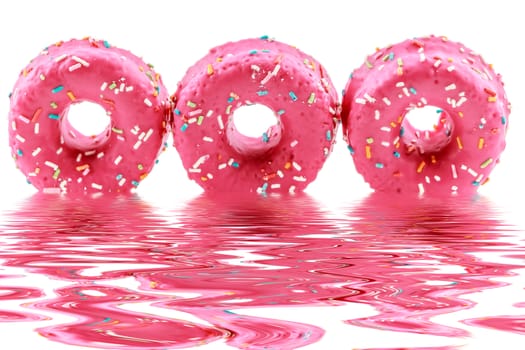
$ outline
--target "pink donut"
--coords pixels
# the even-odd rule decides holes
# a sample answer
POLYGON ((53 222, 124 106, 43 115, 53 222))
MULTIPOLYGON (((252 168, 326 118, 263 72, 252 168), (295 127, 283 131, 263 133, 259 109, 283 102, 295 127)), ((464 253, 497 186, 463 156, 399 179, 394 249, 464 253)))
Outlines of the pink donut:
POLYGON ((343 94, 342 113, 343 133, 353 157, 356 168, 374 190, 379 191, 422 194, 467 194, 475 192, 479 186, 486 183, 505 146, 505 137, 510 109, 500 76, 479 56, 461 44, 450 41, 443 37, 431 36, 409 40, 379 50, 369 56, 364 64, 353 72, 343 94), (405 117, 412 111, 427 106, 434 106, 440 117, 433 130, 420 130, 412 125, 405 117))
POLYGON ((339 120, 339 110, 337 94, 325 70, 316 60, 291 46, 264 37, 257 39, 248 39, 216 47, 189 69, 181 81, 174 97, 176 103, 173 125, 174 143, 189 177, 207 191, 265 192, 293 192, 303 190, 316 176, 332 149, 339 120), (239 132, 233 121, 233 115, 238 108, 250 105, 263 105, 272 110, 278 122, 259 137, 250 137, 239 132))
POLYGON ((9 116, 9 140, 12 153, 18 167, 26 176, 28 181, 42 192, 90 193, 97 192, 131 192, 151 170, 168 134, 166 129, 168 116, 166 103, 169 97, 160 77, 151 66, 127 51, 110 46, 107 42, 86 38, 57 43, 46 48, 22 71, 10 97, 11 105, 9 116), (86 101, 100 105, 112 121, 101 135, 84 135, 73 127, 67 116, 70 106, 86 101))

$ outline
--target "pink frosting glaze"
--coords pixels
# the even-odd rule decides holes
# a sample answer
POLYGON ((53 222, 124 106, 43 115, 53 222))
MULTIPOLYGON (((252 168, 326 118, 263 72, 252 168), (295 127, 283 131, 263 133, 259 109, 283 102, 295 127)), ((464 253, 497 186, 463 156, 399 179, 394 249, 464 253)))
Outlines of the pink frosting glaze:
POLYGON ((92 193, 97 192, 131 192, 151 170, 159 153, 163 148, 167 135, 167 103, 169 96, 160 77, 150 66, 128 51, 110 46, 107 42, 87 38, 57 43, 46 48, 22 71, 11 95, 11 107, 9 115, 9 140, 13 156, 17 165, 35 187, 44 192, 92 193), (84 101, 99 104, 111 118, 110 126, 101 135, 83 135, 74 128, 66 117, 70 105, 84 101))
POLYGON ((303 190, 316 176, 332 149, 339 120, 338 101, 337 93, 324 69, 316 60, 291 46, 264 37, 259 39, 248 39, 216 47, 189 69, 179 85, 174 98, 176 105, 173 124, 174 144, 190 177, 207 191, 266 192, 291 192, 303 190), (255 138, 240 134, 232 121, 232 115, 237 108, 252 104, 268 106, 274 113, 279 122, 260 137, 255 138))
POLYGON ((343 133, 353 157, 356 168, 374 190, 380 191, 423 194, 469 194, 488 181, 488 176, 499 160, 500 155, 505 147, 505 137, 510 109, 500 76, 480 56, 459 43, 453 42, 443 37, 432 36, 409 40, 381 49, 370 55, 362 66, 354 71, 345 89, 342 106, 343 133), (404 122, 407 112, 424 106, 435 106, 441 110, 440 120, 434 131, 423 132, 404 122))

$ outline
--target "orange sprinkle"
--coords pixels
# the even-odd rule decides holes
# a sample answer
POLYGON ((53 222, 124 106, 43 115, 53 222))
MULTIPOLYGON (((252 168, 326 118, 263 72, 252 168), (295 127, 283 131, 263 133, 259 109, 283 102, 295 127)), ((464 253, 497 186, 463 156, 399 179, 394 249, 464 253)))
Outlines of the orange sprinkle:
POLYGON ((398 115, 397 123, 400 124, 404 118, 403 114, 402 116, 401 114, 399 117, 398 115))
POLYGON ((417 169, 417 173, 421 173, 426 164, 425 161, 421 161, 421 163, 419 165, 417 169))
POLYGON ((208 178, 204 176, 201 176, 200 180, 201 178, 201 182, 202 180, 204 182, 208 180, 208 178))
POLYGON ((142 173, 139 177, 140 181, 141 180, 145 179, 148 175, 147 171, 146 173, 142 173))
POLYGON ((482 181, 481 185, 485 185, 488 181, 489 183, 490 178, 488 177, 487 177, 482 181))
POLYGON ((366 158, 369 159, 371 158, 371 149, 370 145, 365 145, 365 150, 366 158))
POLYGON ((70 91, 69 91, 66 93, 69 98, 71 101, 75 101, 76 99, 76 98, 72 92, 70 91))
POLYGON ((435 155, 431 155, 431 160, 432 164, 435 164, 437 161, 435 155))
POLYGON ((482 149, 484 145, 484 138, 482 137, 480 137, 478 141, 478 149, 482 149))
POLYGON ((214 73, 214 72, 212 64, 208 64, 207 67, 207 74, 209 75, 213 75, 214 73))
POLYGON ((391 127, 395 128, 397 125, 396 123, 392 121, 390 124, 391 127))
POLYGON ((459 136, 457 136, 456 139, 458 146, 458 147, 461 151, 463 148, 462 142, 459 136))
POLYGON ((461 112, 458 112, 458 114, 462 119, 464 115, 463 112, 459 111, 461 112))
POLYGON ((77 166, 75 169, 78 171, 82 171, 89 168, 90 167, 89 164, 82 164, 84 165, 77 166))
POLYGON ((291 162, 286 162, 284 166, 285 169, 288 170, 290 169, 292 165, 291 162))
POLYGON ((33 115, 31 122, 32 120, 32 122, 36 122, 38 119, 42 111, 42 108, 38 108, 33 115))

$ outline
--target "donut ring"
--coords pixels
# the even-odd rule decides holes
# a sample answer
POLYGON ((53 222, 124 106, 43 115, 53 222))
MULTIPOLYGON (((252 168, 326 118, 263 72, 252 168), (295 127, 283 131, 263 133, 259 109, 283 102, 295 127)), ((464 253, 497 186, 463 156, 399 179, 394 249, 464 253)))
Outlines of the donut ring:
POLYGON ((471 194, 488 181, 488 176, 498 162, 504 147, 510 109, 500 76, 481 57, 459 43, 453 42, 443 37, 430 36, 406 41, 381 49, 369 56, 364 64, 354 71, 343 92, 342 112, 343 134, 353 158, 357 170, 376 191, 424 194, 471 194), (405 118, 410 111, 425 106, 435 106, 441 114, 435 130, 423 131, 413 127, 405 118))
POLYGON ((9 141, 12 153, 18 167, 26 176, 28 181, 42 192, 92 193, 97 192, 131 192, 151 170, 167 136, 167 103, 169 96, 159 76, 151 67, 129 52, 109 45, 106 41, 86 39, 60 42, 46 48, 22 71, 10 97, 11 107, 9 114, 9 141), (86 101, 100 105, 111 119, 110 124, 102 134, 93 136, 84 135, 73 127, 66 117, 70 106, 86 101))
POLYGON ((189 177, 207 191, 265 192, 293 192, 302 190, 314 179, 332 149, 339 120, 339 110, 337 93, 323 67, 311 57, 288 45, 264 37, 257 39, 248 39, 216 47, 189 69, 179 84, 174 98, 175 104, 173 126, 174 143, 189 177), (233 121, 233 114, 238 108, 254 104, 263 105, 272 110, 278 122, 259 137, 250 137, 239 133, 233 121))

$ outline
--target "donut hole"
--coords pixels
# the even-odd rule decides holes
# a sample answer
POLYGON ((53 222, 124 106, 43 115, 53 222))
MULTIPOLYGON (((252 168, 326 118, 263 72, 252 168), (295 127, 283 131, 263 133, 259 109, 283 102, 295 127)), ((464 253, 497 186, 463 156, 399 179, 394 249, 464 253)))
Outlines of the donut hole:
POLYGON ((228 142, 232 148, 242 155, 257 157, 267 152, 275 147, 280 141, 282 134, 282 128, 279 116, 273 110, 266 106, 261 104, 246 104, 235 109, 228 120, 226 131, 228 142))
POLYGON ((454 122, 450 115, 444 110, 438 107, 432 106, 426 106, 422 107, 417 107, 409 109, 404 116, 401 124, 400 135, 409 152, 417 151, 421 154, 438 152, 446 146, 451 140, 454 127, 454 122))
POLYGON ((64 112, 60 121, 61 134, 64 141, 68 146, 82 151, 95 149, 105 144, 109 139, 111 132, 111 119, 104 108, 98 104, 87 101, 82 101, 70 105, 64 112))

